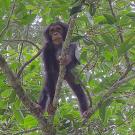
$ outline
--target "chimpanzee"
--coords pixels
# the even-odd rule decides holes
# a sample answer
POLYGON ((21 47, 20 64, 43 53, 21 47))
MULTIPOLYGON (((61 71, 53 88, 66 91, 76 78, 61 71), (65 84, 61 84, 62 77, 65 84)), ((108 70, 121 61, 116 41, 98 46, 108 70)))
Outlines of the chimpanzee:
POLYGON ((49 114, 53 114, 54 109, 52 104, 54 96, 59 73, 59 63, 65 64, 66 68, 66 71, 64 79, 65 79, 76 95, 78 99, 80 107, 80 110, 83 117, 86 117, 88 113, 88 103, 87 98, 80 84, 79 84, 75 81, 75 77, 72 73, 71 71, 79 62, 75 56, 76 44, 72 43, 70 44, 68 52, 68 55, 64 56, 66 57, 62 59, 60 57, 63 43, 65 39, 68 29, 68 25, 64 23, 60 22, 55 22, 57 23, 50 24, 47 28, 44 33, 44 38, 45 36, 46 41, 43 52, 43 60, 45 68, 45 72, 46 76, 45 77, 46 79, 45 84, 40 96, 39 103, 40 106, 43 111, 47 108, 47 110, 49 114))

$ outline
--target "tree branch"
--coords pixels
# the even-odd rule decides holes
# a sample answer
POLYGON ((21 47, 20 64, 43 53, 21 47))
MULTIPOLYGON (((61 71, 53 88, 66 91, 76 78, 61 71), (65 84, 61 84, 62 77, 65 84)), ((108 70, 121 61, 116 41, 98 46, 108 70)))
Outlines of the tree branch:
MULTIPOLYGON (((71 38, 73 31, 73 29, 74 27, 77 14, 76 14, 72 16, 71 17, 69 22, 69 26, 66 38, 64 43, 63 46, 61 54, 62 59, 66 54, 67 52, 67 50, 69 47, 71 38)), ((60 68, 59 75, 56 87, 55 95, 53 101, 53 106, 56 107, 57 107, 59 96, 59 95, 61 88, 65 73, 65 65, 60 64, 60 68)))
POLYGON ((38 51, 37 54, 34 55, 29 61, 25 62, 21 68, 19 70, 17 74, 17 78, 20 78, 20 76, 22 73, 25 67, 28 65, 35 59, 40 55, 43 49, 42 49, 38 51))
POLYGON ((18 39, 14 39, 12 40, 4 40, 2 41, 9 42, 26 42, 31 44, 35 47, 36 47, 37 50, 41 50, 40 49, 36 44, 31 41, 27 40, 23 39, 25 40, 18 39))
POLYGON ((6 75, 9 82, 12 87, 15 91, 17 95, 22 102, 25 106, 31 113, 32 114, 36 117, 38 121, 43 133, 45 134, 46 131, 49 127, 48 128, 49 124, 48 125, 47 121, 41 112, 41 111, 35 102, 32 101, 27 95, 22 87, 20 82, 14 74, 9 67, 7 63, 1 54, 0 55, 0 66, 5 75, 6 75))

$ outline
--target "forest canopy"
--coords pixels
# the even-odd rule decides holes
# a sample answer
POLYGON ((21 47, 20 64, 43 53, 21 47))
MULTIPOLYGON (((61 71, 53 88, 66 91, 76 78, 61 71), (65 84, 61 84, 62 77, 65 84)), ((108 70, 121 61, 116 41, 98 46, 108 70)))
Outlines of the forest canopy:
POLYGON ((125 135, 135 135, 135 120, 134 116, 135 112, 135 58, 135 0, 4 0, 0 0, 0 82, 0 135, 38 135, 42 134, 47 135, 125 135), (58 21, 69 24, 71 28, 65 41, 65 45, 72 41, 77 44, 78 51, 76 55, 80 55, 79 59, 80 63, 75 70, 77 81, 81 82, 88 99, 91 104, 90 108, 91 112, 88 117, 84 120, 80 115, 78 103, 76 97, 68 85, 62 80, 62 86, 57 101, 57 109, 53 117, 46 113, 42 114, 40 110, 36 106, 43 86, 45 77, 42 58, 41 55, 45 40, 43 36, 44 31, 48 25, 58 21))

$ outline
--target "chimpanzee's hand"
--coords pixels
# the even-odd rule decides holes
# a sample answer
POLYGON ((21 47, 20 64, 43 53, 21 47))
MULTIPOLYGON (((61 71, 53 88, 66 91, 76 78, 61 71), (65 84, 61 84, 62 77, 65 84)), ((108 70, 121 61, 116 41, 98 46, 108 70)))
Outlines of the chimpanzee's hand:
POLYGON ((49 115, 54 115, 56 110, 55 106, 54 108, 53 105, 50 103, 48 106, 47 111, 49 115))
POLYGON ((44 111, 41 106, 37 103, 33 103, 35 107, 37 112, 43 113, 44 111))
POLYGON ((65 55, 65 57, 63 57, 59 56, 59 60, 61 64, 68 65, 71 61, 71 56, 69 55, 65 55))

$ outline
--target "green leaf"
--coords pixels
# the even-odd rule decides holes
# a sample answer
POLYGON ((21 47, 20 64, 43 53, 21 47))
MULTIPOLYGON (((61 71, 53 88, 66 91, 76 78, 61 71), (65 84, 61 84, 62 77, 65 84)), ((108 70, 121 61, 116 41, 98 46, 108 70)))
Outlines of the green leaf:
POLYGON ((4 112, 7 110, 5 109, 4 109, 0 108, 0 115, 4 115, 4 112))
POLYGON ((95 18, 95 22, 97 22, 99 24, 107 24, 107 21, 105 17, 103 16, 98 16, 96 17, 95 18))
POLYGON ((132 129, 135 130, 135 120, 134 118, 131 124, 132 129))
POLYGON ((109 51, 105 51, 104 55, 106 60, 108 61, 112 61, 113 60, 113 56, 111 52, 112 51, 107 50, 109 51))
POLYGON ((24 119, 24 124, 25 128, 29 128, 36 127, 38 123, 36 119, 31 115, 27 115, 24 119))
POLYGON ((25 15, 22 19, 20 23, 24 25, 25 25, 29 24, 33 22, 36 16, 37 15, 34 14, 30 15, 25 15))
POLYGON ((126 104, 126 101, 122 99, 116 99, 115 101, 118 103, 126 104))
POLYGON ((83 38, 83 36, 79 35, 78 36, 74 36, 72 39, 72 42, 75 42, 83 38))
POLYGON ((23 123, 23 121, 24 117, 22 112, 20 111, 22 110, 17 110, 13 109, 15 117, 15 118, 19 123, 23 123))
POLYGON ((116 20, 112 15, 108 14, 103 14, 106 19, 108 23, 109 24, 113 24, 117 21, 116 20))
POLYGON ((11 0, 0 0, 0 3, 1 7, 8 9, 10 5, 11 0))
POLYGON ((92 17, 93 16, 94 16, 96 12, 96 7, 95 3, 91 3, 90 6, 89 11, 92 17))
POLYGON ((99 110, 99 115, 103 122, 104 122, 105 118, 106 111, 106 107, 102 106, 99 110))
POLYGON ((73 5, 79 2, 80 4, 81 0, 75 0, 70 4, 73 5))
POLYGON ((132 18, 135 18, 135 12, 131 12, 126 15, 132 18))
POLYGON ((81 59, 81 63, 83 63, 83 64, 87 63, 87 50, 83 50, 80 57, 81 59))
POLYGON ((25 5, 22 3, 18 3, 20 4, 16 7, 15 12, 14 12, 18 19, 19 18, 20 19, 21 18, 28 13, 27 12, 25 5))
POLYGON ((35 8, 35 6, 31 5, 26 5, 26 9, 30 10, 34 10, 35 8))
POLYGON ((133 42, 131 42, 133 38, 134 40, 135 38, 135 33, 131 33, 129 37, 128 37, 126 41, 125 39, 125 42, 121 44, 120 48, 118 50, 118 55, 120 56, 127 52, 129 49, 135 45, 135 41, 133 40, 133 42))
POLYGON ((99 115, 103 122, 104 122, 106 113, 106 109, 108 105, 109 106, 111 104, 112 100, 111 99, 107 99, 106 101, 102 103, 101 108, 99 110, 99 115))
POLYGON ((72 8, 70 12, 70 16, 72 16, 74 14, 82 11, 82 4, 80 4, 72 8))
POLYGON ((9 97, 11 93, 11 90, 7 89, 1 93, 1 96, 4 97, 9 97))
POLYGON ((5 3, 5 7, 8 8, 9 8, 11 0, 4 0, 3 2, 5 3))
POLYGON ((7 102, 4 100, 5 101, 1 100, 0 105, 0 110, 1 108, 5 109, 7 106, 7 102))
POLYGON ((9 101, 7 102, 12 103, 16 100, 16 95, 15 91, 12 91, 12 92, 9 98, 9 101))
POLYGON ((113 41, 114 43, 114 40, 111 34, 103 34, 101 35, 103 39, 106 43, 106 44, 110 45, 114 45, 113 41))
POLYGON ((36 67, 36 65, 32 64, 30 66, 30 71, 34 70, 36 67))

